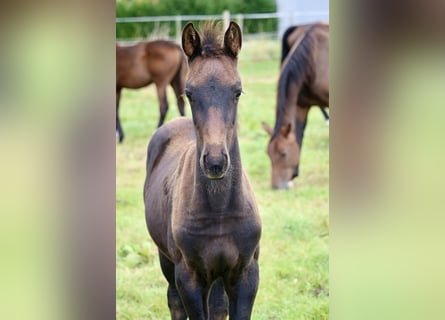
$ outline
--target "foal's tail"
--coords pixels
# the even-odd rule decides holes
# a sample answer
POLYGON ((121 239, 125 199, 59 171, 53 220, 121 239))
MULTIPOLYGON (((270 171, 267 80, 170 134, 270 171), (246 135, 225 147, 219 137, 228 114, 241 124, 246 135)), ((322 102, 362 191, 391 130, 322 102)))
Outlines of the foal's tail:
POLYGON ((172 86, 176 95, 178 108, 181 116, 185 116, 184 107, 185 103, 183 93, 184 95, 186 78, 188 70, 188 65, 187 60, 185 55, 180 48, 181 60, 178 69, 171 83, 172 86))

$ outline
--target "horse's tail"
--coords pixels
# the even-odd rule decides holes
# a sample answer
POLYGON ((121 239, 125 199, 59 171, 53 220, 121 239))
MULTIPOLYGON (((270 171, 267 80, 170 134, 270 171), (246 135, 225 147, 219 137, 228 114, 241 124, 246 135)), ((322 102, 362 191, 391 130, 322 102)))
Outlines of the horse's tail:
POLYGON ((290 34, 299 27, 297 26, 292 26, 288 28, 287 28, 282 37, 282 50, 281 59, 280 63, 282 64, 283 62, 290 50, 291 46, 289 46, 288 41, 287 41, 290 34))

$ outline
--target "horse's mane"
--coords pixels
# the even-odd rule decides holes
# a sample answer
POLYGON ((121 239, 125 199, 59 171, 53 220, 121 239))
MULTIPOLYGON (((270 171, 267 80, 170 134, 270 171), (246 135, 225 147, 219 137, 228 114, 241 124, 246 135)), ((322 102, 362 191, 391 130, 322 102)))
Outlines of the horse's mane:
POLYGON ((224 54, 223 43, 223 36, 222 23, 211 20, 212 21, 207 21, 200 23, 199 28, 199 32, 201 39, 201 55, 206 56, 216 56, 224 54))
POLYGON ((298 26, 292 26, 288 28, 287 28, 282 37, 282 48, 281 63, 282 65, 286 57, 289 52, 291 47, 289 45, 287 41, 289 36, 294 30, 298 28, 298 26))
POLYGON ((276 116, 276 121, 273 133, 270 139, 274 139, 280 130, 284 117, 286 105, 286 100, 289 90, 290 84, 295 84, 300 88, 306 80, 311 76, 313 68, 313 60, 311 55, 314 45, 314 39, 311 35, 311 32, 315 26, 311 26, 305 33, 300 41, 297 40, 288 56, 285 60, 282 66, 278 84, 276 116))

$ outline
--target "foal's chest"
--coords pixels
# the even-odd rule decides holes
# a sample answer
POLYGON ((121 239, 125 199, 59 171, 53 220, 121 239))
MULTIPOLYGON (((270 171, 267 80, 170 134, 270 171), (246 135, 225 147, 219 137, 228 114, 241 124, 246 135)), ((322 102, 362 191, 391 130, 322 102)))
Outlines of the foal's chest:
POLYGON ((183 220, 181 225, 173 229, 173 233, 174 241, 182 256, 189 264, 197 264, 204 265, 208 271, 217 273, 221 272, 225 269, 231 269, 248 263, 252 257, 258 245, 260 234, 260 227, 252 217, 223 215, 225 216, 199 217, 195 217, 183 220))

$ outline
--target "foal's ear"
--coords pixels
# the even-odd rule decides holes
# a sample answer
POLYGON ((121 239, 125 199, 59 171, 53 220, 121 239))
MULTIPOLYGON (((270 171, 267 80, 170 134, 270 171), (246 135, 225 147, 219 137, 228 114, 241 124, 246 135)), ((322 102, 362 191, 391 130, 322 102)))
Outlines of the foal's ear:
POLYGON ((241 48, 242 42, 242 33, 240 28, 234 21, 230 22, 229 26, 224 36, 224 47, 225 51, 231 55, 235 58, 236 58, 241 48))
POLYGON ((190 22, 184 27, 182 35, 182 47, 185 53, 188 57, 188 58, 192 58, 192 57, 200 54, 201 48, 201 43, 199 35, 195 28, 194 29, 193 23, 190 22))

